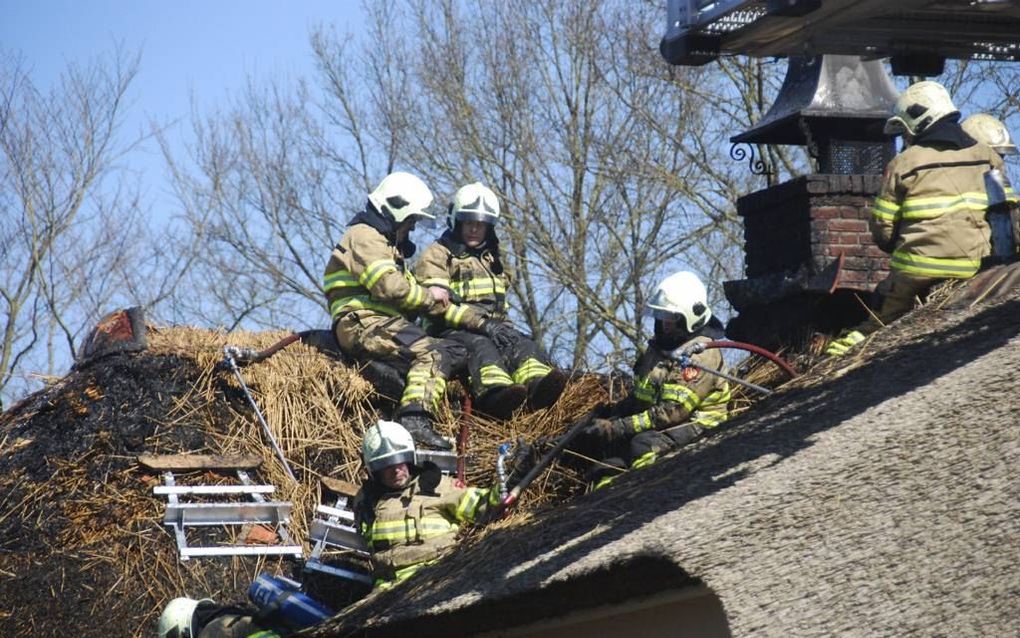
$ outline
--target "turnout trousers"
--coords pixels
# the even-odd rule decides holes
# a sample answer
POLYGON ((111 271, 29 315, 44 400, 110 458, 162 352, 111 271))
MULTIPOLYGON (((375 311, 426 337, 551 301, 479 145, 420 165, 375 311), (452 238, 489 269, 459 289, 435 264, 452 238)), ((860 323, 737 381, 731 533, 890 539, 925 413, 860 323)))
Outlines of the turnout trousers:
POLYGON ((422 411, 431 416, 435 415, 445 391, 447 379, 462 368, 467 357, 467 352, 463 345, 452 340, 429 337, 422 328, 401 316, 387 316, 368 311, 355 311, 343 314, 337 321, 334 330, 340 347, 347 354, 359 360, 374 359, 384 361, 406 372, 406 385, 397 410, 401 414, 422 411))

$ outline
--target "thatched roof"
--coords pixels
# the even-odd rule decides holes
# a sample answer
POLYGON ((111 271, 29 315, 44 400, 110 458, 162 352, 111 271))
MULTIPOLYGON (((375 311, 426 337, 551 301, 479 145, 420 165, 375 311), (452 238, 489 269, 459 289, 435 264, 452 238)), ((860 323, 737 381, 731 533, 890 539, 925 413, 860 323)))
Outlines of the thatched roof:
POLYGON ((701 582, 718 594, 734 636, 783 635, 1012 635, 1016 633, 1020 554, 1020 430, 1016 426, 1020 361, 1020 292, 992 301, 973 291, 962 303, 936 302, 876 334, 849 358, 829 360, 717 433, 645 470, 630 472, 608 488, 564 504, 523 525, 492 530, 404 584, 369 597, 310 632, 314 636, 453 636, 506 628, 701 582))
MULTIPOLYGON (((347 590, 330 577, 304 578, 297 563, 246 557, 179 560, 173 535, 161 524, 166 501, 151 492, 160 479, 137 464, 139 454, 257 454, 264 462, 254 480, 278 486, 273 498, 294 502, 290 531, 307 549, 307 524, 320 498, 319 477, 328 476, 355 482, 361 481, 360 443, 363 429, 392 408, 357 369, 301 343, 294 343, 269 359, 242 369, 243 376, 299 480, 291 481, 276 458, 231 372, 217 371, 226 344, 264 350, 290 333, 229 333, 185 327, 148 327, 148 349, 99 357, 0 414, 0 634, 15 636, 64 635, 71 627, 77 635, 148 636, 164 604, 175 596, 209 597, 224 603, 245 602, 247 587, 261 570, 301 579, 321 601, 337 610, 364 592, 347 590)), ((492 480, 498 443, 555 431, 610 396, 603 381, 592 376, 573 380, 556 406, 500 424, 478 418, 472 424, 468 478, 475 482, 492 480)), ((523 506, 523 511, 578 491, 582 482, 564 471, 547 474, 523 506)), ((457 414, 447 409, 438 428, 446 434, 457 434, 457 414)), ((183 483, 228 482, 225 476, 180 477, 183 483)), ((206 542, 240 542, 212 529, 200 539, 206 542)))

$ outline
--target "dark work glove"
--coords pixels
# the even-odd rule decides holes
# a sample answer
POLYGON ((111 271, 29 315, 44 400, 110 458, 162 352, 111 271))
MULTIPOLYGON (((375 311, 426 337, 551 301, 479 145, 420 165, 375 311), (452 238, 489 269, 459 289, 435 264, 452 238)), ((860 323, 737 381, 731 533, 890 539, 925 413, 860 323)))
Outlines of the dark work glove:
POLYGON ((419 487, 424 494, 435 495, 435 491, 440 482, 442 474, 440 468, 434 463, 429 461, 422 464, 419 474, 419 487))
POLYGON ((513 457, 510 465, 512 469, 509 474, 507 480, 507 486, 510 490, 519 483, 532 469, 538 462, 540 458, 538 453, 534 445, 527 443, 523 436, 519 436, 514 449, 513 457))
POLYGON ((611 442, 626 437, 630 430, 624 420, 616 419, 595 418, 584 430, 584 435, 589 438, 605 442, 611 442))
POLYGON ((501 321, 490 319, 486 319, 481 328, 482 333, 492 341, 501 351, 512 349, 515 343, 515 330, 508 324, 501 321))

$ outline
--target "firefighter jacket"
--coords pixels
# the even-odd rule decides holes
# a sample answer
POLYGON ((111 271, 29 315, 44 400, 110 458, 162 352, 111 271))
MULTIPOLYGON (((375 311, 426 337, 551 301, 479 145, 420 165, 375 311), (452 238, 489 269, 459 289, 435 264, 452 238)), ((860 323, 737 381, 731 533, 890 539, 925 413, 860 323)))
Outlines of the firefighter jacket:
POLYGON ((404 256, 395 243, 395 230, 391 221, 370 209, 358 214, 351 222, 345 234, 333 250, 325 270, 323 286, 334 325, 345 313, 356 311, 393 316, 439 311, 437 302, 404 266, 404 256))
MULTIPOLYGON (((944 120, 931 126, 887 165, 881 189, 873 204, 871 222, 871 232, 878 247, 891 254, 891 268, 919 277, 950 278, 969 278, 979 270, 982 258, 990 254, 990 228, 985 217, 988 201, 984 179, 984 173, 993 168, 1003 169, 1002 160, 994 150, 969 138, 955 122, 944 120)), ((1007 186, 1007 197, 1015 201, 1015 193, 1007 186)))
POLYGON ((426 471, 418 474, 402 491, 385 491, 374 482, 364 490, 364 502, 358 507, 361 529, 370 549, 376 574, 383 580, 404 579, 420 566, 439 557, 443 550, 454 544, 461 524, 480 522, 489 509, 498 503, 498 490, 467 487, 453 477, 440 475, 438 482, 428 480, 426 471), (434 487, 426 486, 430 482, 435 483, 434 487))
MULTIPOLYGON (((633 433, 664 429, 690 421, 706 428, 713 428, 728 418, 727 406, 731 398, 729 383, 723 378, 693 367, 683 368, 680 363, 658 347, 653 340, 634 365, 634 386, 632 398, 638 409, 636 413, 623 418, 633 433)), ((712 369, 722 370, 724 365, 720 349, 709 349, 690 357, 693 362, 712 369)), ((681 351, 697 343, 707 343, 713 340, 703 334, 698 334, 681 345, 681 351)))
MULTIPOLYGON (((429 246, 422 255, 414 269, 417 278, 424 286, 438 286, 447 288, 457 296, 441 317, 442 327, 479 331, 486 318, 505 319, 507 311, 506 294, 511 279, 503 267, 499 254, 498 241, 491 230, 485 243, 479 249, 471 249, 455 238, 454 231, 447 230, 438 241, 429 246)), ((430 324, 438 322, 439 318, 429 318, 430 324)))

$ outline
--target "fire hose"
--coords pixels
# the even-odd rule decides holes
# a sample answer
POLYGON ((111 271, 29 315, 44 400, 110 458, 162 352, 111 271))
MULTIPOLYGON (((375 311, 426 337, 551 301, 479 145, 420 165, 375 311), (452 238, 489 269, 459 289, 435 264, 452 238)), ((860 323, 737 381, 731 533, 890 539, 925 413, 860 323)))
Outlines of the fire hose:
MULTIPOLYGON (((766 395, 771 395, 772 391, 759 385, 748 382, 723 372, 705 367, 692 361, 691 356, 708 349, 721 348, 730 348, 743 350, 760 355, 775 363, 793 378, 797 376, 796 371, 783 359, 771 352, 755 345, 736 341, 717 340, 706 343, 700 343, 680 353, 674 353, 673 358, 686 367, 693 367, 721 377, 727 380, 753 389, 766 395)), ((593 410, 577 421, 559 438, 553 448, 542 457, 521 480, 501 500, 498 506, 498 513, 504 514, 517 503, 522 492, 555 460, 561 455, 564 450, 591 422, 598 410, 593 410)))
POLYGON ((679 362, 682 367, 691 367, 722 378, 729 381, 757 391, 767 396, 771 395, 772 391, 759 385, 745 381, 727 373, 694 362, 690 357, 710 349, 730 348, 744 350, 764 357, 775 363, 793 378, 797 376, 796 371, 785 361, 777 355, 756 345, 735 341, 718 340, 705 343, 698 343, 687 349, 678 353, 674 352, 672 357, 679 362))

